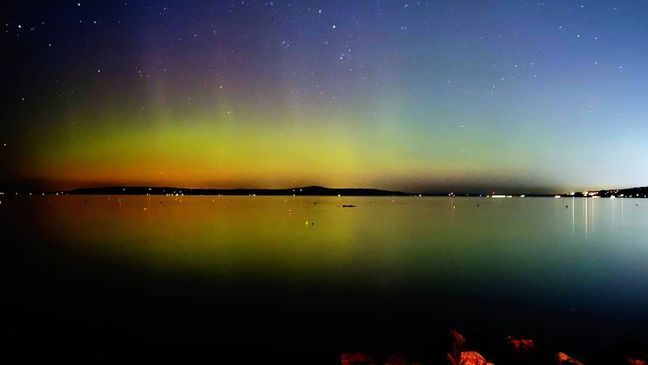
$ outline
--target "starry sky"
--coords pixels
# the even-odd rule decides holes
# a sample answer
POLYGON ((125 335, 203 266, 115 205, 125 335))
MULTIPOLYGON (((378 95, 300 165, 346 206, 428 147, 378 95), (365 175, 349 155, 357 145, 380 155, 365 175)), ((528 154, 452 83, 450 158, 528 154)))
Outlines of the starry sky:
POLYGON ((10 1, 0 4, 3 31, 1 37, 0 188, 55 189, 116 184, 199 187, 286 187, 317 184, 333 187, 375 187, 420 192, 467 191, 547 192, 648 185, 648 1, 399 1, 223 1, 132 1, 10 1))

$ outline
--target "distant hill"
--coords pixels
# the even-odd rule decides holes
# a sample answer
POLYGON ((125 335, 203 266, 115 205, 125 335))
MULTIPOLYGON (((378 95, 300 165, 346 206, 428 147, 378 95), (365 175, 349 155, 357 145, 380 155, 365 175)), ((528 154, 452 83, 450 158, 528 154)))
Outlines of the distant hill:
MULTIPOLYGON (((170 187, 128 186, 107 186, 109 187, 82 188, 66 191, 51 192, 42 194, 97 195, 199 195, 217 195, 244 196, 248 195, 271 196, 366 196, 418 196, 487 197, 489 194, 463 193, 428 192, 423 194, 367 188, 330 188, 319 186, 311 186, 280 189, 214 189, 170 187)), ((583 192, 565 193, 557 195, 553 194, 527 194, 523 195, 517 194, 509 196, 544 197, 552 197, 556 196, 569 197, 598 197, 607 198, 613 196, 617 198, 648 198, 648 187, 634 187, 636 188, 618 189, 594 190, 583 192)))
POLYGON ((196 189, 190 188, 168 187, 128 186, 112 186, 110 187, 88 188, 73 189, 64 194, 79 195, 176 195, 248 195, 271 196, 290 196, 294 195, 307 196, 335 196, 339 195, 346 196, 412 196, 413 194, 396 191, 362 188, 329 188, 318 186, 312 186, 281 189, 196 189))

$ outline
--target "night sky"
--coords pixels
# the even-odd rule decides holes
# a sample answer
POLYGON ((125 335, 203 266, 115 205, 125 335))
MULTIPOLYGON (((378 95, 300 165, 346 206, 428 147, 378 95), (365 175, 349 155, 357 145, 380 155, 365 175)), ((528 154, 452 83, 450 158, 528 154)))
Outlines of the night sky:
POLYGON ((285 187, 316 184, 334 187, 368 187, 418 191, 563 191, 648 185, 648 1, 239 1, 90 1, 4 2, 0 6, 3 30, 1 37, 0 184, 4 189, 56 189, 114 184, 201 187, 285 187))

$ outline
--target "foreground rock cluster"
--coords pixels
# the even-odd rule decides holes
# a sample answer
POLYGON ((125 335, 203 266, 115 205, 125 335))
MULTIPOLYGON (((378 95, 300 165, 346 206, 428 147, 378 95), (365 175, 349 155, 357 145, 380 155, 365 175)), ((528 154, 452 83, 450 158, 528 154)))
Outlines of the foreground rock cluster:
MULTIPOLYGON (((340 365, 426 365, 430 364, 461 365, 529 364, 572 365, 586 365, 578 359, 563 352, 554 353, 545 351, 538 347, 533 339, 508 337, 503 345, 504 350, 498 354, 498 359, 488 359, 478 352, 471 349, 467 344, 466 338, 459 332, 452 329, 449 334, 449 344, 445 359, 440 362, 432 360, 414 358, 405 354, 394 354, 386 356, 379 356, 358 352, 343 353, 340 357, 340 365)), ((624 362, 619 365, 648 365, 646 360, 630 357, 626 357, 624 362)))

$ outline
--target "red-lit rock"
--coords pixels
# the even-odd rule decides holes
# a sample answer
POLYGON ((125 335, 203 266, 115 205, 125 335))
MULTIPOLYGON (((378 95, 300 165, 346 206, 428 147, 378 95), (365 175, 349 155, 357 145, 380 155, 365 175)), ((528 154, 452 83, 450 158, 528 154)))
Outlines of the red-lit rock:
POLYGON ((583 363, 576 359, 562 352, 558 352, 556 355, 557 364, 560 365, 583 365, 583 363))
POLYGON ((459 332, 455 330, 451 330, 450 332, 451 342, 453 347, 460 351, 462 351, 465 345, 466 341, 465 337, 459 332))
POLYGON ((357 353, 343 353, 340 357, 341 365, 375 365, 376 363, 372 360, 370 356, 365 354, 355 352, 357 353))
POLYGON ((528 352, 536 349, 536 345, 534 340, 530 339, 518 339, 514 337, 510 336, 509 335, 508 339, 508 343, 512 345, 513 349, 517 352, 528 352))
POLYGON ((458 365, 494 365, 487 361, 482 355, 477 352, 471 351, 461 352, 460 360, 458 365))
POLYGON ((464 350, 466 341, 465 337, 462 334, 455 330, 451 330, 449 334, 450 346, 449 352, 447 354, 449 364, 454 365, 458 365, 460 361, 461 353, 464 350))
POLYGON ((449 364, 454 365, 492 365, 480 353, 473 351, 464 351, 466 342, 465 338, 462 334, 455 330, 450 330, 450 350, 447 354, 449 364))

